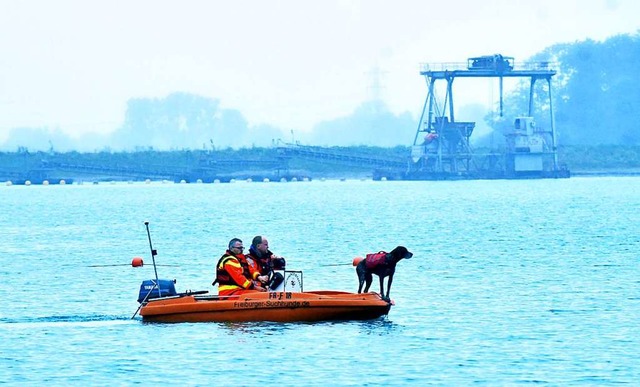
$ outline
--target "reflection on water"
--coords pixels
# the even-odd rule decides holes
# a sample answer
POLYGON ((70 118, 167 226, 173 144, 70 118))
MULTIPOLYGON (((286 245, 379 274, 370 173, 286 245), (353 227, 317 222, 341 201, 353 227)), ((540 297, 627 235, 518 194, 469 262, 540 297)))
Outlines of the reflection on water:
POLYGON ((285 323, 273 322, 243 322, 205 323, 208 324, 213 324, 222 331, 231 335, 237 335, 242 336, 258 332, 262 336, 280 336, 288 331, 298 330, 302 328, 309 329, 339 329, 343 330, 349 327, 358 328, 363 334, 378 335, 385 335, 401 328, 392 322, 386 317, 382 317, 374 320, 358 321, 330 321, 308 322, 289 322, 285 323))
POLYGON ((395 333, 399 333, 402 328, 403 327, 390 321, 387 317, 379 319, 368 322, 356 322, 353 324, 358 324, 361 332, 367 335, 381 336, 395 333))

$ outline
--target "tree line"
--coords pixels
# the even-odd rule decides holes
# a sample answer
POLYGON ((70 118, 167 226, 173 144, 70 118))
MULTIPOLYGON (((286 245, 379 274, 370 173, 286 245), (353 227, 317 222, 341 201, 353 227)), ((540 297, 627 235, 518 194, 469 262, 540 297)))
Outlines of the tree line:
MULTIPOLYGON (((97 152, 106 151, 183 150, 215 150, 245 147, 268 147, 286 136, 285 142, 299 141, 308 145, 331 146, 354 146, 363 145, 381 147, 408 146, 414 137, 416 129, 415 114, 408 112, 395 114, 381 101, 365 101, 349 115, 318 123, 309 134, 263 124, 251 125, 239 110, 222 108, 220 100, 181 92, 175 92, 163 98, 135 98, 128 101, 123 124, 109 135, 86 134, 76 139, 70 138, 58 130, 51 131, 45 128, 17 128, 11 131, 9 138, 2 146, 3 150, 15 150, 21 147, 40 150, 97 152)), ((555 119, 559 144, 563 146, 610 145, 640 145, 640 133, 637 128, 640 121, 640 90, 637 86, 637 65, 640 61, 640 33, 613 36, 603 41, 587 40, 553 45, 532 56, 528 61, 550 62, 557 75, 553 77, 555 119)), ((512 92, 504 96, 504 117, 515 117, 527 110, 528 84, 523 83, 512 92)), ((505 125, 512 125, 512 120, 508 122, 495 119, 495 113, 485 116, 485 122, 493 131, 493 139, 500 138, 505 125)), ((534 92, 539 95, 547 92, 541 81, 534 92)), ((537 111, 548 111, 549 107, 538 101, 537 111)), ((478 146, 488 143, 472 136, 471 140, 478 146)), ((464 121, 464 114, 457 114, 458 118, 464 121)))

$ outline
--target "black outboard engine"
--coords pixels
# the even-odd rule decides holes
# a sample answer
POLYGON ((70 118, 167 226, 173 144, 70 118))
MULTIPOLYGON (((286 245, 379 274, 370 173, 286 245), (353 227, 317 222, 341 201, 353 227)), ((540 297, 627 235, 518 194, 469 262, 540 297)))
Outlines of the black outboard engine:
POLYGON ((284 277, 282 273, 278 272, 274 272, 268 284, 269 289, 277 289, 284 280, 284 277))
POLYGON ((146 280, 142 282, 139 293, 138 302, 141 303, 145 300, 153 299, 163 297, 174 296, 178 295, 175 289, 175 280, 171 280, 159 279, 158 282, 159 286, 155 286, 156 280, 146 280))
POLYGON ((284 276, 280 271, 285 271, 286 262, 285 258, 281 257, 273 258, 272 257, 271 262, 272 275, 268 284, 269 290, 275 290, 281 285, 284 280, 284 276))
POLYGON ((272 268, 275 270, 285 270, 286 262, 285 258, 279 257, 277 258, 272 258, 272 268))

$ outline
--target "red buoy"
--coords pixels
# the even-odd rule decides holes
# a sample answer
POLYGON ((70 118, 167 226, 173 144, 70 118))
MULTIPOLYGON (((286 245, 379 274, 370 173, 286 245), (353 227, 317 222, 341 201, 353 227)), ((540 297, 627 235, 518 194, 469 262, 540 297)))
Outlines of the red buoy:
POLYGON ((131 264, 133 268, 134 267, 142 267, 143 265, 143 259, 140 257, 134 257, 131 264))
POLYGON ((357 266, 364 258, 362 257, 355 257, 353 260, 353 266, 357 266))

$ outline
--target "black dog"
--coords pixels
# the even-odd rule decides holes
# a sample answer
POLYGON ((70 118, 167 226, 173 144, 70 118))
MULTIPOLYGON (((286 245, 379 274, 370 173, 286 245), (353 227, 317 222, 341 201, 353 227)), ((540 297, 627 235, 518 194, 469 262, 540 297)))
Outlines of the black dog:
POLYGON ((404 258, 410 258, 414 255, 403 246, 398 246, 388 253, 382 252, 375 254, 369 254, 358 263, 354 260, 359 281, 358 293, 361 293, 363 285, 366 280, 366 285, 364 290, 365 294, 369 289, 372 282, 373 274, 378 275, 380 282, 380 293, 382 298, 388 300, 393 277, 397 263, 404 258), (384 277, 388 277, 386 297, 383 288, 384 277))

